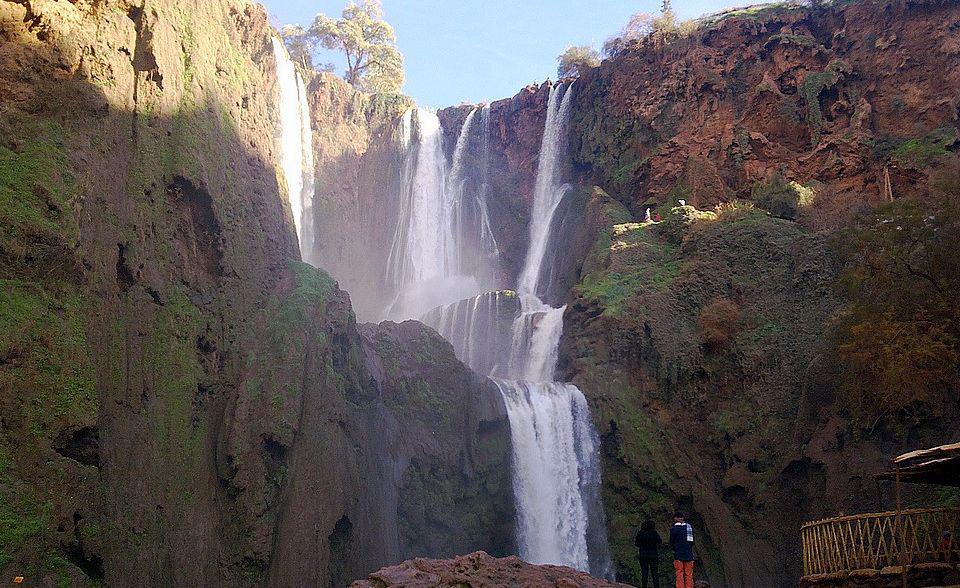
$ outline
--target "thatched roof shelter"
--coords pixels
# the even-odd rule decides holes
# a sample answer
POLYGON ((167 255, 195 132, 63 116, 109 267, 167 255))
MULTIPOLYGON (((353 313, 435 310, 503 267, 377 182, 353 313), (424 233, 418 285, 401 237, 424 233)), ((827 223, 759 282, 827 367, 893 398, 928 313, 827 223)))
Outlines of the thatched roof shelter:
POLYGON ((953 443, 932 448, 912 451, 898 456, 891 461, 894 466, 894 471, 887 471, 876 475, 876 479, 896 481, 899 473, 899 481, 908 483, 931 484, 946 486, 960 487, 960 443, 953 443))

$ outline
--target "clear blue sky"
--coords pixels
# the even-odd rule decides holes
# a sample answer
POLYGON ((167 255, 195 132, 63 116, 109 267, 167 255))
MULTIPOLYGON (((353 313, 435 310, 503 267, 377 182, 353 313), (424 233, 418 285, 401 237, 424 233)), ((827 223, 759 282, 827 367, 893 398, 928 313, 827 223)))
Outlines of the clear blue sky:
MULTIPOLYGON (((556 57, 569 45, 591 44, 598 48, 606 38, 616 33, 634 12, 658 12, 661 0, 382 0, 385 17, 395 28, 398 45, 405 58, 406 76, 404 91, 422 105, 438 108, 465 102, 476 103, 512 96, 525 85, 556 77, 556 57)), ((268 8, 274 26, 293 23, 308 26, 318 11, 338 18, 348 0, 259 0, 268 8)), ((743 2, 735 0, 673 0, 673 8, 680 18, 692 18, 743 2)), ((336 63, 335 57, 324 54, 318 60, 336 63)))

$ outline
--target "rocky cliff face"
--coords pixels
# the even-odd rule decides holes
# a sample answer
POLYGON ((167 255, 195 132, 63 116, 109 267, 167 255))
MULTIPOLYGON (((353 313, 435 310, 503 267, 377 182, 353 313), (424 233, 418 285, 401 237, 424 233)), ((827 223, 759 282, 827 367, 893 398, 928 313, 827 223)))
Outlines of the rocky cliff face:
POLYGON ((358 331, 347 297, 326 274, 300 263, 290 214, 278 188, 274 65, 266 13, 251 2, 227 0, 203 3, 35 0, 0 3, 0 321, 0 572, 27 576, 29 584, 110 585, 263 585, 339 584, 415 552, 479 547, 507 550, 511 540, 510 486, 502 478, 509 445, 500 398, 461 365, 437 335, 403 325, 358 331), (432 523, 437 543, 427 544, 409 528, 432 523), (430 476, 447 480, 440 495, 430 476), (464 512, 484 513, 464 521, 464 512))
POLYGON ((316 208, 323 213, 316 216, 317 243, 312 255, 317 265, 330 271, 350 294, 359 316, 371 321, 382 309, 378 294, 384 288, 385 262, 393 233, 385 228, 395 226, 397 214, 395 198, 399 191, 403 160, 400 150, 400 115, 413 104, 405 96, 383 95, 370 96, 357 91, 341 79, 331 74, 319 74, 309 84, 316 168, 316 208))
POLYGON ((898 450, 950 441, 960 426, 955 403, 894 427, 858 424, 844 407, 836 359, 835 321, 849 302, 837 284, 843 268, 835 232, 867 209, 892 199, 928 199, 933 177, 957 162, 958 8, 953 3, 859 3, 819 10, 755 8, 728 15, 670 44, 640 43, 577 81, 571 138, 577 177, 585 184, 574 205, 582 221, 569 230, 574 268, 563 354, 566 372, 589 396, 605 450, 605 499, 612 547, 623 579, 636 579, 631 536, 644 515, 664 520, 675 504, 691 512, 699 534, 703 573, 716 585, 747 586, 789 585, 800 575, 799 524, 841 512, 861 512, 889 506, 890 494, 879 495, 872 478, 898 450), (664 215, 663 224, 642 223, 646 208, 664 215))
POLYGON ((638 45, 584 75, 578 84, 572 133, 575 163, 583 166, 584 179, 601 186, 638 215, 646 205, 660 205, 681 197, 698 206, 709 206, 735 198, 748 199, 756 186, 778 175, 803 184, 815 181, 819 194, 818 211, 843 223, 861 205, 882 203, 890 197, 923 195, 928 187, 925 168, 957 141, 958 44, 956 38, 957 8, 949 3, 908 1, 904 2, 860 2, 816 10, 783 8, 773 5, 735 11, 706 24, 689 37, 671 43, 638 45))
MULTIPOLYGON (((498 270, 501 287, 512 287, 523 266, 529 235, 530 209, 532 202, 539 154, 549 95, 550 83, 527 86, 511 98, 495 101, 489 105, 488 179, 489 183, 488 203, 492 230, 500 247, 500 266, 498 270)), ((467 115, 478 105, 445 108, 438 113, 443 128, 446 148, 452 152, 467 115)), ((480 154, 474 154, 473 165, 480 165, 480 154)))
MULTIPOLYGON (((266 14, 249 2, 1 0, 0 13, 0 572, 47 584, 260 585, 341 584, 414 554, 444 556, 483 547, 500 555, 512 551, 513 506, 508 475, 509 438, 503 407, 496 391, 454 359, 451 347, 417 323, 357 326, 348 298, 327 274, 300 263, 292 220, 277 183, 273 62, 266 14)), ((752 8, 714 20, 686 39, 636 45, 577 80, 570 133, 573 190, 560 217, 556 300, 569 302, 561 370, 587 393, 603 441, 605 507, 620 578, 636 579, 631 535, 644 515, 662 519, 677 504, 687 509, 698 531, 702 570, 715 585, 784 586, 799 576, 798 526, 803 519, 873 507, 870 474, 899 448, 954 439, 960 428, 955 401, 931 416, 891 426, 861 427, 841 407, 829 320, 850 303, 836 287, 842 267, 830 243, 859 210, 892 199, 926 200, 934 174, 957 160, 960 11, 953 2, 863 2, 822 9, 752 8), (665 215, 663 224, 641 223, 648 206, 665 215)), ((401 172, 395 139, 405 99, 365 97, 328 75, 311 80, 317 170, 319 247, 303 254, 340 277, 362 312, 371 314, 397 212, 389 200, 401 172)), ((522 261, 548 88, 545 84, 491 105, 491 221, 502 255, 501 279, 510 285, 522 261)), ((450 150, 469 110, 463 107, 439 112, 450 150)))
MULTIPOLYGON (((322 74, 310 84, 317 171, 317 228, 318 242, 314 254, 318 265, 329 270, 350 294, 360 317, 373 321, 383 310, 383 292, 390 289, 385 282, 386 264, 399 214, 398 205, 404 162, 401 140, 401 114, 414 104, 401 96, 368 96, 356 91, 336 76, 322 74)), ((491 103, 489 118, 489 191, 488 198, 491 226, 501 250, 500 267, 496 268, 499 285, 512 285, 523 263, 528 235, 527 227, 550 84, 526 87, 514 97, 491 103)), ((447 156, 451 156, 467 115, 479 105, 446 108, 438 112, 447 156)), ((481 153, 471 153, 468 157, 470 166, 480 166, 481 153)), ((472 124, 481 125, 479 115, 472 124)))

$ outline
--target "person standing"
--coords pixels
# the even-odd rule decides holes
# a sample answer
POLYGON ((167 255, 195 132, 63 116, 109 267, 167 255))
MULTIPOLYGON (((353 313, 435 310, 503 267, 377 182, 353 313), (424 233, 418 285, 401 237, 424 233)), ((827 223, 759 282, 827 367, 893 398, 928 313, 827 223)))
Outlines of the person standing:
POLYGON ((683 511, 676 511, 674 515, 674 524, 670 531, 669 543, 674 552, 674 567, 676 574, 676 588, 694 588, 693 577, 693 562, 694 558, 693 549, 693 530, 691 525, 685 521, 685 517, 683 511))
POLYGON ((647 588, 648 584, 648 576, 652 575, 653 588, 660 588, 658 569, 658 549, 662 541, 658 533, 656 532, 654 522, 648 518, 642 524, 635 538, 635 544, 638 550, 639 560, 642 576, 642 588, 647 588))

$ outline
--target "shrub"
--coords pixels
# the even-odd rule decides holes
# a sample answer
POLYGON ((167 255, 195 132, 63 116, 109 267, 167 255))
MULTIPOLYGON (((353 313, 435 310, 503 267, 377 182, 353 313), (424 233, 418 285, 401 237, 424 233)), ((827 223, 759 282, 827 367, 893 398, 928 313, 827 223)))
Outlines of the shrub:
POLYGON ((823 72, 811 72, 806 75, 801 83, 800 92, 807 106, 807 120, 811 129, 812 143, 815 145, 819 143, 822 133, 823 117, 820 102, 820 95, 823 90, 834 86, 843 79, 843 76, 851 72, 850 66, 842 60, 832 60, 823 72))
POLYGON ((911 139, 900 143, 891 153, 892 158, 902 165, 913 169, 922 170, 938 159, 949 154, 948 147, 954 144, 958 139, 957 129, 953 127, 942 127, 922 137, 911 139))
POLYGON ((596 50, 587 45, 579 46, 568 46, 564 52, 558 57, 558 74, 561 78, 565 77, 578 76, 590 69, 598 66, 600 62, 600 56, 596 50))
POLYGON ((715 206, 714 211, 719 219, 726 217, 735 217, 740 214, 746 213, 754 210, 754 203, 750 201, 744 201, 735 199, 730 201, 720 203, 715 206))
POLYGON ((874 422, 888 416, 897 416, 908 410, 927 404, 948 386, 955 373, 958 359, 957 341, 946 325, 920 309, 911 316, 892 309, 879 316, 866 316, 848 326, 843 343, 838 346, 839 357, 844 367, 841 385, 846 405, 856 414, 874 422))
POLYGON ((629 43, 643 39, 649 36, 654 30, 654 23, 657 17, 652 14, 643 12, 639 12, 632 15, 628 23, 624 26, 619 35, 608 39, 603 46, 603 55, 606 57, 614 57, 624 50, 629 43))
POLYGON ((709 350, 716 351, 726 348, 736 336, 739 329, 740 307, 734 302, 725 298, 718 298, 702 308, 697 321, 700 339, 704 346, 709 350))
POLYGON ((676 245, 682 243, 683 239, 689 231, 691 225, 697 221, 706 220, 717 220, 717 214, 710 211, 701 211, 690 205, 683 205, 672 208, 667 214, 662 222, 656 225, 657 231, 670 243, 676 245))
POLYGON ((813 202, 815 195, 813 188, 803 186, 794 181, 785 181, 781 176, 777 175, 768 183, 759 183, 754 186, 751 197, 755 204, 767 211, 773 216, 790 220, 796 220, 801 208, 808 206, 813 202))

